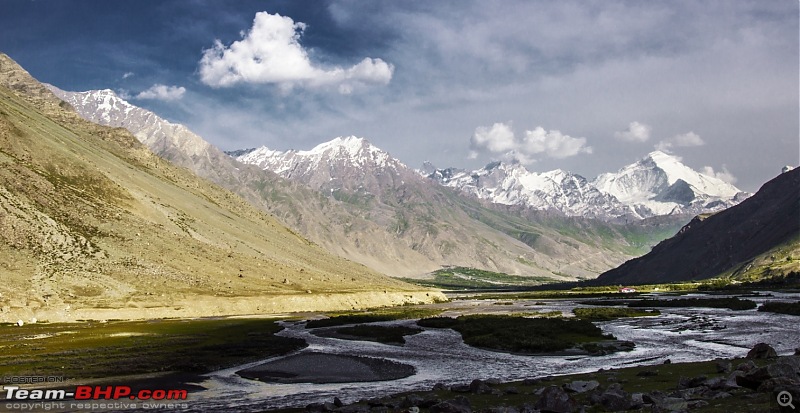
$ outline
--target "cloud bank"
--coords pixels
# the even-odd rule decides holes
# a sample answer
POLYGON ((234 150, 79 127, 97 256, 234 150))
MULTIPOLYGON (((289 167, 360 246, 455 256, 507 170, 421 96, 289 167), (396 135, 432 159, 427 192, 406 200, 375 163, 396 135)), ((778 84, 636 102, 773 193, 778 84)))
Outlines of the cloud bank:
POLYGON ((704 140, 700 136, 691 131, 684 134, 676 135, 671 138, 660 141, 655 147, 657 150, 668 151, 674 147, 696 147, 705 145, 704 140))
POLYGON ((733 184, 737 183, 737 179, 727 168, 725 164, 720 171, 716 171, 710 166, 705 166, 701 169, 701 173, 709 176, 714 177, 728 183, 733 184))
POLYGON ((242 83, 259 84, 275 84, 286 90, 299 86, 312 87, 335 86, 340 93, 348 94, 358 87, 372 84, 385 85, 391 81, 394 67, 381 59, 365 58, 360 62, 349 68, 335 67, 327 69, 314 65, 309 58, 307 50, 300 44, 300 38, 307 25, 301 22, 295 22, 291 17, 265 12, 257 12, 251 28, 241 39, 226 47, 217 39, 211 48, 205 50, 199 64, 199 72, 202 82, 214 88, 227 87, 242 83))
POLYGON ((557 130, 546 131, 541 125, 532 130, 527 130, 521 138, 516 136, 509 121, 508 125, 504 123, 496 123, 489 127, 480 126, 475 130, 470 142, 470 158, 477 158, 480 153, 488 153, 494 155, 499 155, 508 160, 515 160, 525 164, 531 164, 542 156, 558 159, 570 157, 583 153, 591 154, 593 150, 590 146, 586 146, 586 138, 576 138, 563 134, 557 130))
POLYGON ((648 140, 650 136, 651 128, 650 126, 633 120, 625 131, 619 131, 614 133, 614 137, 618 140, 628 142, 644 142, 648 140))
POLYGON ((137 99, 171 101, 180 100, 187 90, 183 87, 173 86, 168 86, 161 84, 155 84, 148 89, 139 93, 134 97, 137 99))

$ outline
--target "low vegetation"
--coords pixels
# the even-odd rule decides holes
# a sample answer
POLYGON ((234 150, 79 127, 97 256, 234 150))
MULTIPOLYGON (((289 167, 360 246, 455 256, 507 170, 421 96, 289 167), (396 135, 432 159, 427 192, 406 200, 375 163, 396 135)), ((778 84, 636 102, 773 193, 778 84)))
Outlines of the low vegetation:
POLYGON ((205 373, 214 370, 286 353, 305 347, 305 340, 275 336, 283 328, 270 319, 201 319, 197 320, 178 320, 89 322, 74 324, 54 324, 40 323, 21 326, 0 325, 0 376, 62 376, 68 379, 118 376, 122 375, 163 372, 205 373))
POLYGON ((432 279, 403 279, 405 281, 419 285, 429 287, 454 290, 474 289, 489 290, 502 290, 513 288, 527 287, 540 285, 548 282, 552 282, 552 279, 545 277, 540 277, 513 275, 502 273, 466 267, 453 267, 451 268, 443 268, 432 273, 432 279))
POLYGON ((407 319, 414 319, 418 318, 431 317, 439 314, 441 310, 413 307, 395 307, 368 311, 333 313, 327 313, 328 318, 308 321, 306 325, 307 328, 313 328, 339 326, 351 324, 358 324, 407 319))
POLYGON ((531 318, 496 315, 469 315, 456 318, 438 317, 422 319, 416 323, 422 327, 439 328, 450 328, 460 333, 465 343, 471 346, 495 350, 525 353, 537 353, 561 351, 599 341, 613 339, 611 335, 604 335, 598 327, 586 320, 557 318, 531 318))
POLYGON ((800 316, 800 301, 796 302, 768 302, 759 307, 758 311, 778 313, 791 315, 800 316))
POLYGON ((424 330, 412 327, 400 326, 382 326, 374 325, 360 324, 353 326, 336 329, 336 333, 347 336, 352 336, 370 341, 374 341, 389 344, 405 344, 405 336, 417 334, 424 330))
POLYGON ((572 310, 576 317, 586 320, 595 321, 610 321, 618 318, 656 316, 661 314, 659 310, 642 310, 630 308, 610 307, 598 307, 588 308, 584 307, 582 308, 576 308, 572 310))

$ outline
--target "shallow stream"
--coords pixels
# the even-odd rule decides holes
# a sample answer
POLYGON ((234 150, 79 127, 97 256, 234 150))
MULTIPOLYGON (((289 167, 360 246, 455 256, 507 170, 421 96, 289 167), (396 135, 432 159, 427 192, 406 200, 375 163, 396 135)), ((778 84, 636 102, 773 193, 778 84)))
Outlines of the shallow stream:
MULTIPOLYGON (((377 357, 413 365, 418 373, 406 378, 392 381, 336 384, 271 384, 239 378, 234 372, 260 364, 265 360, 207 374, 200 384, 208 389, 191 396, 191 411, 261 411, 283 407, 303 407, 312 402, 331 402, 336 396, 346 403, 405 391, 428 390, 436 383, 452 384, 468 383, 474 379, 496 379, 507 381, 546 376, 588 372, 603 369, 662 363, 669 358, 673 363, 744 356, 756 343, 765 342, 773 346, 780 355, 792 354, 800 341, 800 330, 797 326, 798 317, 764 312, 701 308, 662 308, 658 317, 630 318, 598 323, 604 332, 612 334, 621 340, 636 342, 636 350, 601 356, 525 356, 478 349, 464 344, 459 334, 451 329, 427 329, 422 333, 407 337, 404 347, 365 341, 355 341, 315 336, 305 329, 304 322, 284 322, 285 330, 278 334, 305 339, 310 345, 301 351, 377 357)), ((497 300, 461 300, 439 305, 446 309, 445 315, 485 312, 503 313, 558 310, 570 315, 578 300, 545 300, 515 301, 510 305, 498 305, 497 300)), ((750 297, 759 304, 767 300, 799 300, 799 294, 772 293, 770 297, 750 297)), ((386 325, 414 325, 414 319, 380 323, 386 325)))

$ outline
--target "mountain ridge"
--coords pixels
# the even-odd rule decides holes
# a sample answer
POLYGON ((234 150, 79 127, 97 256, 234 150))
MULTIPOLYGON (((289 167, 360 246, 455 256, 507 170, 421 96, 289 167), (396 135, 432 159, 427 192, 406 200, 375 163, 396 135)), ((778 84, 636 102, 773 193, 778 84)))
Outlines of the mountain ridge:
POLYGON ((577 174, 558 169, 546 172, 531 172, 521 164, 495 161, 480 169, 471 172, 454 168, 439 169, 429 163, 424 165, 419 173, 443 185, 457 189, 477 198, 504 205, 523 205, 542 210, 556 210, 568 216, 583 216, 615 222, 634 220, 663 215, 692 215, 720 210, 736 204, 748 195, 731 185, 716 178, 704 175, 680 163, 679 159, 660 151, 654 151, 632 164, 625 166, 618 171, 601 174, 592 181, 577 174))
POLYGON ((800 170, 795 169, 783 173, 763 185, 757 193, 735 206, 708 216, 698 216, 685 226, 674 236, 659 243, 646 255, 630 260, 618 267, 602 274, 589 284, 648 284, 707 279, 723 275, 731 279, 751 281, 795 273, 800 273, 800 193, 800 170))
POLYGON ((125 129, 101 126, 82 119, 64 102, 57 98, 6 55, 0 54, 0 235, 0 269, 5 281, 0 288, 0 320, 35 319, 54 321, 85 319, 177 317, 272 313, 301 310, 329 310, 414 302, 430 302, 440 294, 391 279, 360 265, 330 254, 227 190, 211 184, 157 156, 125 129))
MULTIPOLYGON (((391 275, 417 277, 447 265, 467 266, 516 274, 547 276, 557 280, 593 277, 638 252, 652 236, 642 234, 642 229, 609 226, 602 223, 580 222, 534 211, 503 210, 464 197, 456 191, 430 183, 405 165, 363 139, 342 137, 308 150, 276 151, 263 147, 260 152, 274 157, 271 165, 263 164, 259 167, 240 163, 209 144, 208 156, 195 157, 182 154, 179 143, 170 143, 177 137, 168 137, 162 141, 165 146, 150 146, 154 152, 239 194, 330 251, 391 275), (353 159, 361 151, 364 156, 353 159)), ((61 96, 89 119, 105 119, 96 114, 97 105, 84 105, 68 91, 61 96)), ((659 233, 665 237, 674 223, 658 225, 659 233)), ((144 130, 138 125, 127 124, 134 133, 144 130)), ((240 153, 253 158, 257 150, 240 153)), ((140 140, 152 142, 152 136, 141 136, 140 140)))

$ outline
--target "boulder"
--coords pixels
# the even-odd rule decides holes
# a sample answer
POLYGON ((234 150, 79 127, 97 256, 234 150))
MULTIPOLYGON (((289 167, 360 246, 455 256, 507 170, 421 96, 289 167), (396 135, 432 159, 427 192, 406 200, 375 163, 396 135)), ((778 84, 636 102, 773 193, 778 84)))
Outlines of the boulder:
POLYGON ((416 394, 408 394, 401 402, 401 407, 405 408, 416 407, 420 406, 424 401, 424 400, 420 395, 416 394))
POLYGON ((471 413, 472 411, 470 403, 464 396, 460 396, 454 399, 441 402, 430 407, 429 411, 432 413, 471 413))
POLYGON ((670 412, 677 412, 684 411, 688 410, 689 405, 687 401, 681 398, 671 397, 665 397, 656 401, 653 411, 670 412))
POLYGON ((571 413, 576 411, 578 407, 576 401, 570 397, 570 395, 558 386, 548 386, 542 393, 540 398, 534 407, 539 410, 557 413, 571 413))
POLYGON ((726 374, 731 372, 732 370, 732 363, 728 360, 718 360, 715 365, 717 373, 724 373, 726 374))
POLYGON ((774 358, 778 357, 777 353, 774 348, 769 345, 765 343, 758 343, 748 352, 746 358, 749 359, 761 359, 774 358))
POLYGON ((615 383, 611 385, 600 395, 599 400, 600 404, 608 411, 622 411, 627 410, 631 407, 632 401, 631 396, 623 390, 621 385, 615 383))
POLYGON ((632 393, 631 396, 631 409, 638 409, 642 408, 645 403, 644 400, 644 394, 642 393, 632 393))
POLYGON ((767 393, 772 392, 777 393, 784 390, 794 387, 800 387, 800 382, 794 379, 786 377, 774 377, 776 378, 771 378, 764 381, 758 386, 757 391, 767 393))
POLYGON ((564 390, 568 392, 577 393, 582 393, 593 390, 599 387, 600 383, 594 380, 589 381, 574 381, 563 386, 564 390))
POLYGON ((699 376, 692 378, 688 378, 682 377, 679 379, 678 386, 679 389, 684 389, 693 388, 701 386, 705 384, 707 380, 707 376, 701 375, 703 376, 699 376))
POLYGON ((758 390, 761 385, 768 380, 782 378, 784 382, 789 383, 796 382, 800 385, 800 378, 794 366, 788 363, 774 363, 754 370, 736 378, 736 383, 740 386, 754 390, 758 390))
POLYGON ((492 388, 484 381, 476 379, 470 383, 469 387, 469 391, 474 394, 488 394, 492 393, 492 388))
POLYGON ((736 367, 736 371, 740 371, 744 373, 746 373, 756 369, 757 368, 756 364, 752 361, 748 360, 748 361, 741 363, 736 367))
POLYGON ((789 366, 800 376, 800 357, 794 356, 789 356, 787 357, 782 357, 778 359, 777 364, 784 364, 789 366))

